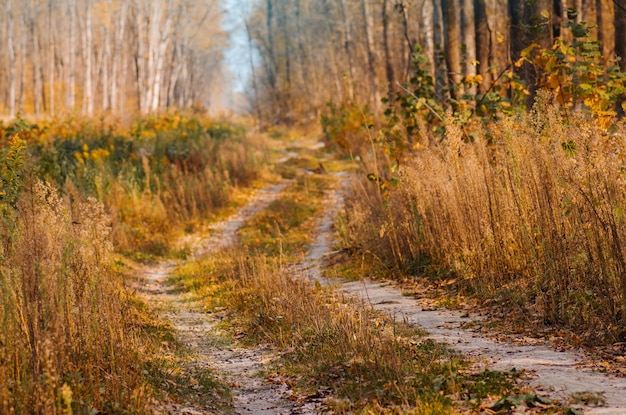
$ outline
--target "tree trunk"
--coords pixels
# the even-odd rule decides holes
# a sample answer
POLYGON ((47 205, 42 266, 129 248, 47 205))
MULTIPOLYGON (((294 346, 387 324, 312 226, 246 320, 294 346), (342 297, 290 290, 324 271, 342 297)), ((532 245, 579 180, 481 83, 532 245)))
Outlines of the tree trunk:
POLYGON ((170 33, 172 20, 170 15, 171 5, 171 0, 168 0, 164 10, 159 10, 159 15, 163 15, 164 20, 162 23, 160 17, 158 21, 152 22, 161 31, 157 41, 155 53, 156 52, 153 82, 153 86, 151 110, 156 111, 160 108, 161 98, 161 88, 163 80, 164 67, 165 63, 165 58, 170 38, 170 33))
POLYGON ((542 25, 542 30, 538 32, 534 40, 536 42, 543 48, 550 48, 553 42, 554 36, 552 21, 555 19, 554 4, 553 0, 536 0, 529 3, 530 18, 529 23, 533 24, 536 22, 542 25), (546 19, 545 15, 549 16, 546 19))
POLYGON ((482 78, 482 82, 479 86, 479 93, 484 94, 492 83, 492 80, 490 68, 492 64, 491 60, 492 40, 492 30, 489 24, 486 0, 475 0, 475 21, 477 58, 479 62, 478 72, 482 78))
POLYGON ((124 77, 119 75, 119 70, 121 63, 123 66, 123 51, 122 44, 125 34, 126 21, 128 6, 126 2, 122 2, 117 24, 116 25, 114 48, 113 55, 112 70, 111 79, 112 77, 111 88, 111 107, 113 112, 116 113, 120 107, 118 97, 118 92, 120 88, 121 81, 124 77))
MULTIPOLYGON (((449 83, 446 59, 439 54, 435 55, 435 85, 436 93, 441 99, 449 99, 448 87, 449 83)), ((445 29, 445 20, 442 2, 441 0, 433 0, 434 8, 433 20, 434 24, 434 45, 444 45, 446 40, 445 29)))
POLYGON ((94 113, 93 82, 93 42, 92 21, 91 0, 85 0, 85 47, 84 55, 85 65, 85 87, 84 96, 86 114, 91 117, 94 113))
POLYGON ((7 0, 6 8, 7 28, 7 36, 9 59, 9 114, 11 117, 15 117, 16 107, 16 62, 14 40, 14 30, 12 4, 12 0, 7 0))
MULTIPOLYGON (((462 16, 463 42, 465 51, 464 64, 465 62, 463 76, 475 76, 477 72, 476 69, 476 62, 477 57, 476 48, 476 39, 474 3, 474 0, 462 0, 462 16)), ((476 86, 472 86, 465 91, 472 95, 476 94, 476 86)))
POLYGON ((387 98, 389 102, 392 102, 394 94, 394 85, 395 81, 391 51, 390 50, 389 27, 389 19, 388 10, 389 0, 383 0, 382 11, 383 35, 383 46, 384 50, 385 62, 386 75, 388 86, 388 96, 387 98))
MULTIPOLYGON (((423 36, 423 52, 427 58, 430 71, 429 72, 433 78, 436 76, 435 71, 435 63, 436 59, 435 52, 435 10, 433 2, 434 0, 424 0, 422 8, 423 36)), ((409 59, 414 51, 410 50, 409 53, 409 59)), ((408 65, 411 65, 410 60, 408 65)))
POLYGON ((146 26, 146 12, 145 3, 141 0, 137 1, 136 14, 137 48, 135 60, 136 60, 137 97, 139 113, 146 113, 148 99, 147 94, 149 87, 147 79, 146 56, 147 52, 145 34, 146 26))
POLYGON ((454 89, 460 84, 462 77, 462 60, 461 49, 462 45, 461 40, 461 10, 459 0, 443 0, 443 11, 445 20, 445 42, 447 70, 447 77, 451 86, 451 91, 453 98, 457 98, 460 92, 454 89))
POLYGON ((269 60, 268 71, 268 78, 269 84, 272 89, 275 89, 276 86, 275 73, 274 74, 276 60, 274 50, 275 46, 273 36, 273 9, 272 0, 266 0, 267 13, 266 20, 266 25, 268 45, 269 60))
POLYGON ((598 41, 601 42, 601 48, 602 56, 604 57, 605 65, 610 65, 613 57, 613 52, 615 49, 615 32, 613 23, 614 21, 614 9, 613 0, 596 0, 598 35, 598 41))
POLYGON ((25 109, 26 101, 26 78, 27 66, 26 57, 28 53, 28 46, 27 27, 26 22, 22 19, 20 42, 21 52, 19 55, 20 59, 20 75, 19 98, 19 111, 23 113, 25 109))
POLYGON ((376 46, 374 41, 373 30, 374 30, 373 17, 370 6, 369 0, 362 0, 362 11, 364 22, 364 26, 366 41, 366 45, 368 68, 370 87, 370 92, 373 99, 373 108, 375 109, 379 108, 381 99, 380 91, 379 91, 377 83, 376 68, 376 46))
MULTIPOLYGON (((622 71, 626 71, 626 0, 614 0, 615 2, 614 22, 615 30, 615 53, 620 59, 619 64, 622 71)), ((617 109, 620 115, 623 117, 625 112, 622 105, 626 100, 626 95, 623 94, 618 100, 617 105, 617 109)))
POLYGON ((69 29, 70 33, 69 38, 68 61, 69 67, 69 79, 67 105, 70 110, 74 109, 75 105, 76 74, 76 61, 75 63, 77 45, 76 38, 77 34, 76 11, 77 5, 75 0, 70 0, 69 5, 69 29))
POLYGON ((349 17, 348 6, 346 0, 340 0, 341 8, 344 30, 344 37, 343 42, 344 48, 348 61, 348 80, 347 84, 348 90, 348 96, 350 100, 354 100, 354 96, 353 83, 355 82, 354 77, 354 60, 352 51, 353 47, 352 33, 351 29, 351 25, 349 17))
POLYGON ((48 0, 48 29, 49 33, 48 38, 48 66, 49 110, 50 115, 55 115, 55 84, 56 80, 55 75, 55 65, 56 43, 56 29, 55 20, 53 17, 53 0, 48 0))

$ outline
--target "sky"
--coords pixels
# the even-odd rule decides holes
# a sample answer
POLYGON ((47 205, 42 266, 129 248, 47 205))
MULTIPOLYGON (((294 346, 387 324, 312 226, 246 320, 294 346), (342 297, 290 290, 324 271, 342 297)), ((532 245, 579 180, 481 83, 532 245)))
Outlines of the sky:
MULTIPOLYGON (((232 87, 227 91, 229 96, 225 97, 225 104, 235 111, 238 103, 242 102, 240 97, 246 90, 251 73, 250 62, 250 48, 248 43, 248 39, 245 27, 245 20, 251 11, 256 0, 221 0, 221 5, 224 12, 224 18, 222 24, 223 29, 229 34, 229 44, 224 51, 225 65, 230 74, 225 74, 230 77, 232 87)), ((258 56, 254 56, 255 62, 258 56)))

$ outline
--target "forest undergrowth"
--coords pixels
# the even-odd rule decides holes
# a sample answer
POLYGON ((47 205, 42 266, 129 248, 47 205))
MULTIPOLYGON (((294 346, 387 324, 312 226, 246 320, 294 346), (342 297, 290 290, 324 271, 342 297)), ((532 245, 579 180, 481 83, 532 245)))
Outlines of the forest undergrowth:
POLYGON ((129 126, 121 126, 115 121, 58 120, 34 124, 20 118, 0 128, 1 215, 0 234, 0 413, 28 414, 113 413, 149 413, 162 394, 154 385, 150 360, 157 355, 166 331, 137 298, 124 275, 127 271, 119 253, 139 258, 186 254, 172 251, 174 237, 193 230, 200 219, 207 218, 230 204, 235 188, 248 186, 262 174, 265 151, 260 140, 251 140, 241 125, 211 121, 200 116, 176 113, 139 119, 129 126))
MULTIPOLYGON (((542 399, 524 388, 520 372, 493 372, 473 369, 469 362, 446 347, 427 339, 420 330, 376 312, 367 304, 336 292, 332 286, 325 287, 309 280, 307 271, 296 266, 303 256, 305 244, 310 244, 322 201, 335 182, 328 177, 313 175, 300 175, 267 210, 253 217, 239 230, 240 246, 212 254, 180 266, 170 277, 171 283, 194 294, 207 312, 227 311, 228 315, 220 324, 230 332, 236 333, 239 342, 252 347, 269 343, 279 356, 267 370, 266 376, 286 376, 298 399, 305 399, 309 396, 324 397, 324 407, 333 413, 406 414, 446 414, 477 411, 481 407, 498 409, 510 397, 524 396, 532 404, 542 399), (275 240, 271 245, 259 235, 269 235, 273 233, 275 240), (304 205, 315 208, 303 210, 304 205)), ((545 401, 553 412, 559 409, 545 401)))
POLYGON ((376 116, 355 101, 330 106, 321 121, 328 144, 360 160, 361 176, 353 182, 340 228, 344 248, 368 258, 374 272, 395 278, 440 283, 485 302, 496 302, 504 319, 520 316, 516 326, 536 331, 547 328, 571 330, 576 341, 592 345, 622 344, 626 339, 626 234, 624 225, 626 133, 623 117, 626 73, 601 53, 601 43, 591 38, 592 26, 575 20, 577 13, 570 9, 563 36, 546 45, 531 42, 485 91, 472 90, 481 82, 469 75, 447 90, 438 89, 419 47, 413 55, 412 77, 387 100, 384 116, 376 116), (534 84, 526 83, 516 75, 517 67, 534 72, 534 84))
POLYGON ((473 129, 471 141, 467 139, 461 127, 452 123, 447 124, 444 140, 427 133, 416 150, 385 183, 364 179, 353 185, 352 195, 348 200, 345 219, 344 243, 373 257, 379 268, 400 271, 403 276, 455 280, 464 291, 484 299, 498 299, 510 311, 521 311, 538 325, 561 326, 572 329, 589 342, 619 342, 625 339, 626 285, 624 278, 624 243, 623 208, 626 196, 624 185, 624 123, 617 123, 609 130, 599 127, 594 119, 581 113, 565 118, 547 96, 543 96, 531 113, 503 118, 486 126, 473 129))
MULTIPOLYGON (((625 92, 624 75, 617 66, 607 67, 597 43, 588 39, 589 29, 584 23, 567 23, 566 28, 575 30, 572 44, 558 38, 551 47, 528 46, 515 66, 529 65, 538 74, 533 108, 526 112, 527 89, 514 75, 513 70, 484 94, 467 94, 456 100, 441 99, 418 51, 414 56, 414 76, 388 104, 384 119, 377 118, 355 102, 331 107, 321 121, 329 144, 360 159, 362 177, 353 183, 341 229, 344 246, 369 258, 376 269, 391 277, 451 282, 451 286, 484 301, 496 301, 507 316, 519 315, 522 325, 534 330, 548 327, 571 330, 577 341, 592 345, 620 343, 626 341, 626 259, 624 213, 626 191, 624 187, 625 129, 618 98, 625 92)), ((473 79, 464 78, 455 91, 467 91, 473 79)))

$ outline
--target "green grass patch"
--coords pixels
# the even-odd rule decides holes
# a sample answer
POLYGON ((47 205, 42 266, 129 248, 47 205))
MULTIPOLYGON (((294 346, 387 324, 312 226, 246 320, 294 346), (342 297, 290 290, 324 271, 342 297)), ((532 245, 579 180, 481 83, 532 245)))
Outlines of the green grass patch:
POLYGON ((293 185, 289 186, 266 210, 256 215, 238 231, 241 245, 251 253, 262 254, 272 257, 281 255, 294 256, 302 254, 310 240, 315 224, 313 219, 320 211, 324 196, 331 183, 330 179, 320 176, 299 176, 293 185))

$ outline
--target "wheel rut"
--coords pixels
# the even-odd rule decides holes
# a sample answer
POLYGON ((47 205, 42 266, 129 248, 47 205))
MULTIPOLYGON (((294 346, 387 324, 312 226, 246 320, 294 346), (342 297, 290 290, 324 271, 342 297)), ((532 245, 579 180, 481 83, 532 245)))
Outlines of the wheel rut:
MULTIPOLYGON (((310 414, 317 413, 317 405, 311 402, 304 404, 289 398, 291 394, 288 385, 278 377, 263 376, 267 371, 271 362, 275 359, 275 354, 269 348, 262 345, 254 348, 243 347, 221 335, 218 325, 221 318, 220 313, 204 313, 189 294, 180 291, 169 285, 168 278, 176 264, 172 263, 162 263, 144 271, 142 277, 143 284, 141 288, 145 298, 159 310, 159 317, 170 323, 175 332, 177 340, 188 348, 192 355, 191 364, 195 370, 209 370, 219 374, 223 382, 231 387, 233 402, 231 413, 240 415, 253 414, 267 415, 310 414)), ((290 181, 283 181, 277 184, 264 187, 247 204, 225 220, 211 225, 209 237, 189 239, 183 242, 192 246, 192 259, 227 248, 236 242, 238 229, 254 215, 266 209, 287 185, 290 181)), ((175 415, 194 415, 214 413, 214 409, 188 406, 171 402, 161 411, 175 415)))

